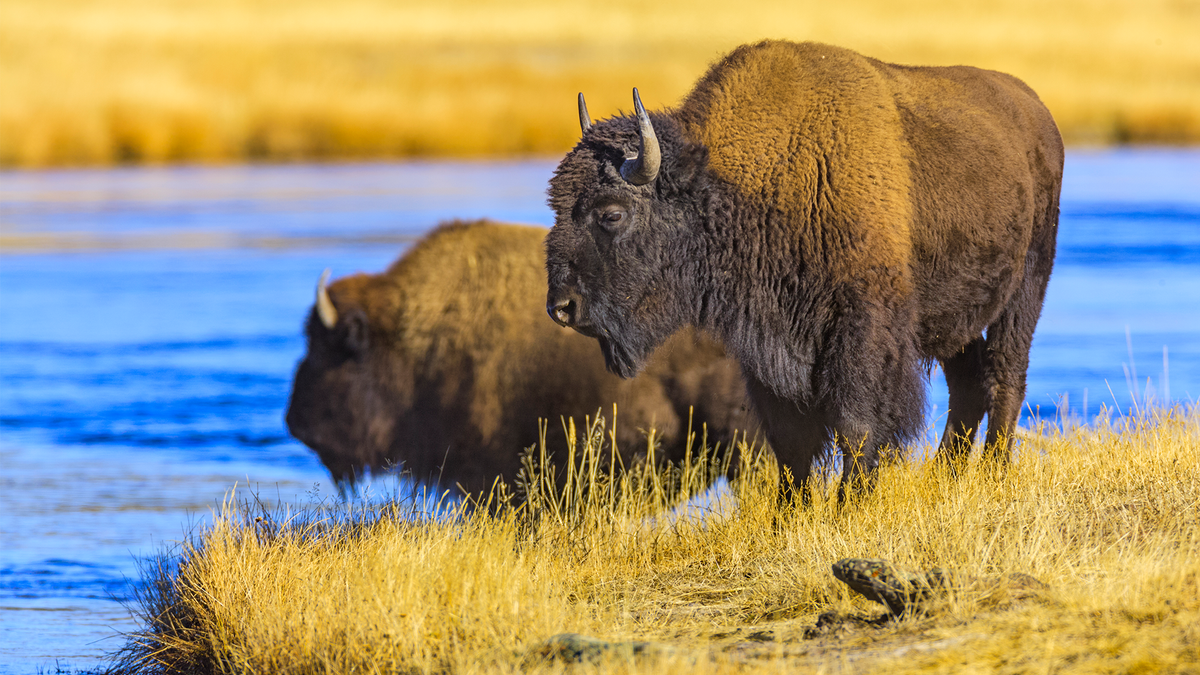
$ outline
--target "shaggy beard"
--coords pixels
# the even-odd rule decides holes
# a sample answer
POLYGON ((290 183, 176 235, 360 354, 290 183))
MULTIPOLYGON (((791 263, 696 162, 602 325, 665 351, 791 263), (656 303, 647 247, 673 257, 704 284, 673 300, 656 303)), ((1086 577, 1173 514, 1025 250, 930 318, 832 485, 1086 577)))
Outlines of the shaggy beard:
POLYGON ((597 337, 598 341, 605 360, 606 368, 614 374, 625 379, 630 379, 636 376, 644 364, 644 359, 637 357, 619 342, 610 337, 597 337))
POLYGON ((655 322, 642 317, 631 319, 609 321, 610 315, 599 312, 594 327, 595 332, 593 336, 599 341, 608 371, 625 379, 630 379, 638 375, 644 368, 650 357, 678 328, 669 328, 667 324, 655 322))

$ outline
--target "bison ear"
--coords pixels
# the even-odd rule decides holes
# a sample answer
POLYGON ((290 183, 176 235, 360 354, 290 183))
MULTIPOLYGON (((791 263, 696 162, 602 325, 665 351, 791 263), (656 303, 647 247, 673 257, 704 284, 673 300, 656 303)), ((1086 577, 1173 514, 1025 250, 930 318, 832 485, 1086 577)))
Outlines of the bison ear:
POLYGON ((353 308, 345 312, 339 323, 339 333, 344 347, 355 356, 360 356, 366 353, 369 347, 369 324, 367 316, 360 308, 353 308))
POLYGON ((667 191, 682 191, 686 192, 694 188, 697 181, 704 180, 708 163, 708 150, 702 145, 688 143, 676 148, 672 156, 670 173, 664 182, 667 191))

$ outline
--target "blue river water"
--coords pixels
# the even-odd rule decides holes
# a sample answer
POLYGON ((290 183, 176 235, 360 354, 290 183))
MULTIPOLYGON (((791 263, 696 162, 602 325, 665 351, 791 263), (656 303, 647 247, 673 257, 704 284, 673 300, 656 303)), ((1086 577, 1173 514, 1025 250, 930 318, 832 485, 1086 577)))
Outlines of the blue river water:
MULTIPOLYGON (((0 173, 0 674, 96 668, 136 625, 125 605, 139 576, 138 561, 183 541, 236 486, 237 497, 296 504, 336 495, 315 455, 287 435, 282 419, 293 369, 304 348, 301 330, 319 271, 330 266, 336 275, 381 270, 412 240, 444 218, 487 218, 550 225, 544 194, 553 161, 477 163, 445 162, 347 165, 133 169, 0 173)), ((1095 416, 1103 403, 1115 415, 1146 403, 1193 402, 1200 393, 1200 149, 1075 151, 1068 155, 1056 267, 1034 344, 1029 373, 1027 417, 1080 422, 1095 416)), ((945 387, 935 370, 931 384, 930 429, 940 427, 946 404, 945 387)))

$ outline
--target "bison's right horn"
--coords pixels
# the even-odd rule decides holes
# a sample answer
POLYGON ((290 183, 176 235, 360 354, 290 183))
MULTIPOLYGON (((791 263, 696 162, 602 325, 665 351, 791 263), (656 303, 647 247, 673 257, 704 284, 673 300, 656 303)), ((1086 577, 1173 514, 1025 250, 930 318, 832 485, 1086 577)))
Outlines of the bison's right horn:
POLYGON ((581 129, 581 133, 584 134, 591 128, 591 122, 586 105, 583 92, 578 93, 578 112, 581 129))
POLYGON ((316 296, 316 307, 318 315, 323 325, 328 329, 332 329, 336 326, 338 319, 337 311, 328 294, 326 287, 326 283, 332 271, 328 267, 322 274, 317 285, 316 296))
POLYGON ((651 122, 641 101, 638 91, 635 87, 633 93, 634 102, 639 124, 639 151, 637 157, 626 159, 621 168, 621 175, 628 182, 634 185, 644 185, 654 180, 660 168, 661 156, 659 144, 651 122))

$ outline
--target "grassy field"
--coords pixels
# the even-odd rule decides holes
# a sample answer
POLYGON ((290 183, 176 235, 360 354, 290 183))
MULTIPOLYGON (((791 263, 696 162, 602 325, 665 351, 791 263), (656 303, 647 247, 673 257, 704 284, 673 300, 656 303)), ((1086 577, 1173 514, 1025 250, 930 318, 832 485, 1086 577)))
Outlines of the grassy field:
MULTIPOLYGON (((580 463, 563 491, 533 490, 532 510, 480 510, 453 518, 413 517, 405 504, 347 515, 313 510, 291 516, 228 505, 176 562, 151 570, 142 606, 145 631, 132 640, 116 672, 234 673, 733 672, 1200 673, 1200 410, 1178 409, 1068 430, 1044 427, 1024 435, 1016 462, 1004 473, 972 465, 956 480, 929 462, 893 462, 882 471, 877 492, 840 507, 828 499, 834 486, 818 487, 809 506, 776 511, 768 461, 759 457, 752 479, 737 482, 736 495, 665 515, 653 475, 617 481, 580 463), (830 564, 844 557, 876 557, 921 570, 941 565, 967 575, 1031 574, 1050 586, 1031 598, 960 588, 932 610, 877 623, 844 617, 874 618, 884 609, 854 594, 831 575, 830 564), (547 639, 567 631, 610 641, 572 666, 558 658, 573 651, 547 639)), ((681 479, 699 484, 712 469, 697 460, 681 479)))
POLYGON ((1030 83, 1050 106, 1070 143, 1200 143, 1200 3, 1195 0, 997 0, 985 3, 942 0, 830 2, 762 0, 746 3, 708 0, 582 2, 454 0, 400 3, 369 0, 8 0, 0 4, 0 167, 175 162, 273 161, 421 156, 488 156, 562 153, 577 139, 574 93, 586 91, 593 115, 601 118, 631 107, 630 88, 637 85, 650 107, 675 104, 718 55, 741 43, 769 37, 830 42, 898 63, 970 64, 1012 72, 1030 83))

